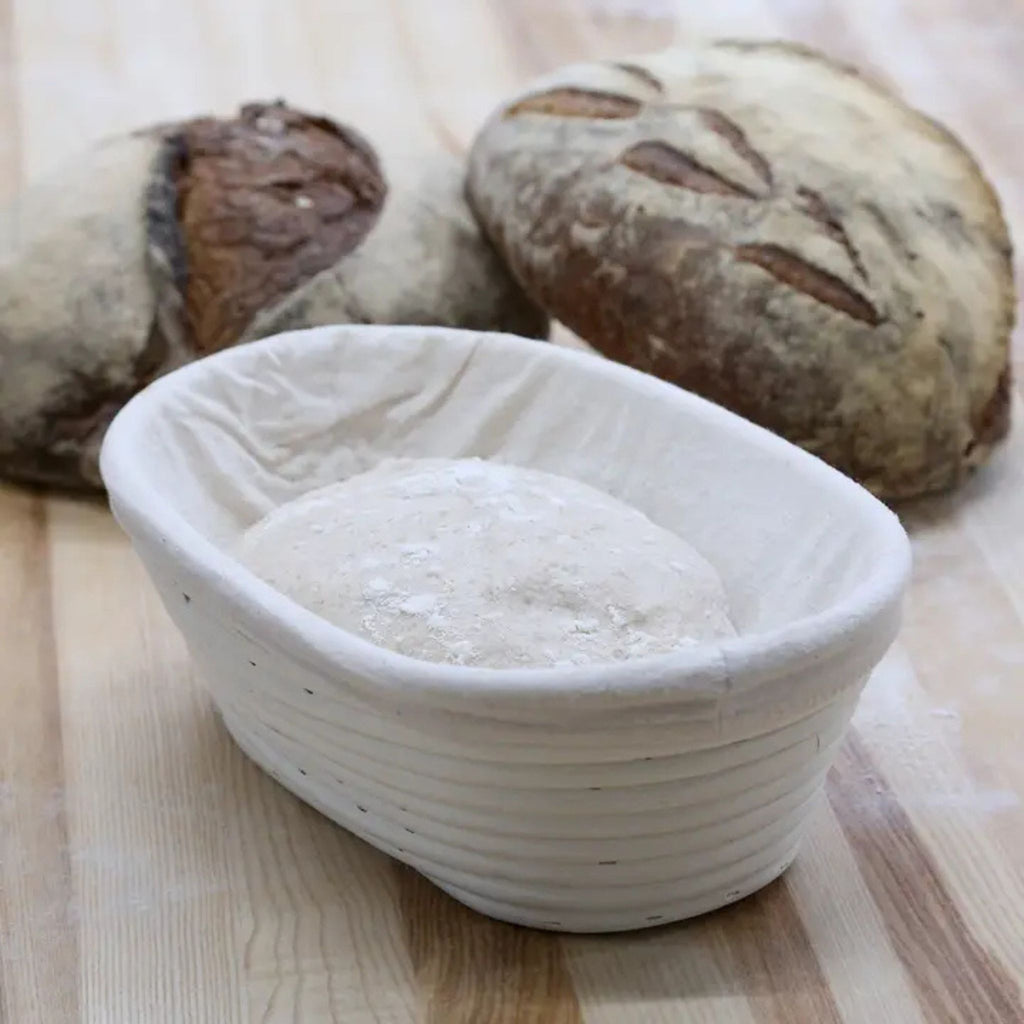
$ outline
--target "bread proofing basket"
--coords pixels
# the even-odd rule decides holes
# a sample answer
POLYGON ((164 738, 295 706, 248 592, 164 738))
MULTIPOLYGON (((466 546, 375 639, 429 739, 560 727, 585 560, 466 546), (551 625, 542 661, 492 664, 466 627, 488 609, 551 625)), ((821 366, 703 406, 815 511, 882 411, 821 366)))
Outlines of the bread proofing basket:
POLYGON ((289 333, 214 355, 161 378, 132 400, 114 421, 101 456, 114 513, 131 538, 239 746, 283 785, 358 836, 418 870, 458 900, 492 917, 548 929, 590 932, 640 928, 696 915, 741 898, 783 873, 797 852, 803 825, 867 677, 894 637, 909 558, 906 537, 893 514, 860 487, 801 450, 724 410, 666 383, 593 355, 515 337, 435 328, 344 326, 289 333), (492 458, 577 478, 620 498, 690 541, 721 572, 740 637, 652 658, 593 667, 488 670, 423 662, 381 649, 305 610, 252 575, 230 554, 241 531, 282 502, 395 456, 492 458))

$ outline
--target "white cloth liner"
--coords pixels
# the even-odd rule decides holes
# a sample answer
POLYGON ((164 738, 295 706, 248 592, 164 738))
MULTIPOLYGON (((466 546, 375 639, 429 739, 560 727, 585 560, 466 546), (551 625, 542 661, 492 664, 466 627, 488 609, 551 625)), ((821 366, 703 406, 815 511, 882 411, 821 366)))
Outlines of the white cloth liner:
POLYGON ((754 430, 739 443, 722 435, 720 422, 706 418, 703 401, 691 407, 624 387, 621 380, 579 374, 576 361, 600 358, 582 353, 563 363, 560 350, 540 342, 509 343, 500 336, 465 335, 462 344, 411 344, 403 330, 382 328, 369 346, 360 342, 362 328, 310 333, 291 347, 257 346, 241 359, 216 361, 164 399, 163 413, 148 424, 166 488, 187 520, 214 542, 223 546, 274 507, 306 491, 360 472, 387 456, 477 456, 536 467, 580 479, 626 501, 694 545, 721 573, 740 632, 764 631, 835 604, 873 571, 887 538, 878 536, 871 521, 850 513, 844 488, 821 488, 819 477, 788 471, 808 456, 762 442, 770 439, 754 430))

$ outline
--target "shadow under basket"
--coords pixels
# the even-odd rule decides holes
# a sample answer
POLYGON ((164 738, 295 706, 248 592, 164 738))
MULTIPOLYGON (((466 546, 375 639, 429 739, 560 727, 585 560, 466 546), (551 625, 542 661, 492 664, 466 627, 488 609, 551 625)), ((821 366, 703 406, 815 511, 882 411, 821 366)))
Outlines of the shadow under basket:
POLYGON ((868 675, 895 636, 909 561, 907 540, 895 516, 855 483, 784 441, 689 393, 594 355, 507 336, 433 328, 344 326, 290 333, 218 354, 161 378, 129 403, 108 432, 101 463, 115 515, 131 538, 239 746, 286 787, 367 842, 417 869, 460 901, 493 917, 548 929, 589 932, 642 928, 702 913, 750 894, 782 873, 797 853, 801 829, 868 675), (627 502, 692 543, 721 573, 739 637, 652 658, 590 667, 490 670, 426 663, 378 647, 322 620, 251 575, 231 554, 242 532, 274 507, 309 490, 357 473, 390 456, 491 458, 578 478, 627 502))

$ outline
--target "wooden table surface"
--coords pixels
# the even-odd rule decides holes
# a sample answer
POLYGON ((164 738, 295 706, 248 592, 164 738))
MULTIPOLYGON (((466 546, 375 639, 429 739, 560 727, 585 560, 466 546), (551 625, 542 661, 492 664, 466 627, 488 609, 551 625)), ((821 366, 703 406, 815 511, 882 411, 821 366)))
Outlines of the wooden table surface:
MULTIPOLYGON (((1017 385, 1014 434, 997 459, 959 494, 905 510, 917 560, 901 639, 871 681, 813 818, 802 853, 784 879, 736 906, 689 923, 633 935, 564 938, 501 925, 476 916, 304 806, 243 758, 221 727, 137 561, 102 505, 0 488, 0 1019, 11 1024, 94 1022, 553 1022, 1022 1022, 1024 957, 1024 410, 1017 385)), ((784 35, 812 42, 888 76, 920 107, 948 122, 975 149, 1000 191, 1018 238, 1024 225, 1024 2, 1017 0, 543 0, 176 0, 0 0, 0 192, 7 193, 98 136, 142 123, 279 95, 336 114, 374 134, 464 149, 477 123, 507 89, 566 60, 656 48, 699 32, 784 35)))

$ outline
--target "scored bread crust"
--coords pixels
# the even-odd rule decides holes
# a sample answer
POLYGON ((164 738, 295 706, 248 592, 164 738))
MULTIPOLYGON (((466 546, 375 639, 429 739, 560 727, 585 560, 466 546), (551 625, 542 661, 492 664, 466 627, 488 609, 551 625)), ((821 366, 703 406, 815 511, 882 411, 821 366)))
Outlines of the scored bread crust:
POLYGON ((1010 241, 996 195, 969 154, 951 133, 857 71, 796 43, 720 40, 625 61, 571 65, 536 82, 494 114, 473 144, 467 183, 468 196, 485 229, 528 294, 600 352, 711 398, 814 452, 888 499, 898 499, 950 487, 1008 431, 1010 399, 1009 339, 1015 308, 1010 241))

